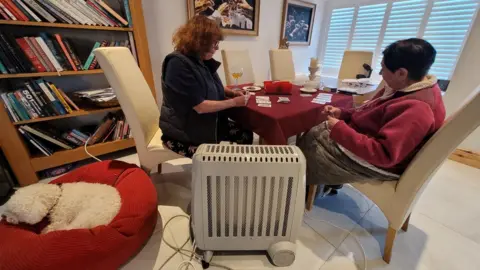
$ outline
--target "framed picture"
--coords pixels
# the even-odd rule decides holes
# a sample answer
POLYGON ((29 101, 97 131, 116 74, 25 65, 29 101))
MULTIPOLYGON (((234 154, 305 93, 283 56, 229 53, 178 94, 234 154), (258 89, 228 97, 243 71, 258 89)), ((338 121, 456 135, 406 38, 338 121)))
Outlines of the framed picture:
POLYGON ((258 36, 259 32, 259 24, 260 0, 187 0, 188 16, 191 18, 196 15, 203 15, 208 17, 217 21, 226 35, 241 35, 258 36))
POLYGON ((307 46, 311 44, 312 31, 313 29, 316 10, 316 4, 299 0, 285 0, 283 15, 282 31, 281 36, 281 40, 287 39, 290 45, 305 45, 307 46))

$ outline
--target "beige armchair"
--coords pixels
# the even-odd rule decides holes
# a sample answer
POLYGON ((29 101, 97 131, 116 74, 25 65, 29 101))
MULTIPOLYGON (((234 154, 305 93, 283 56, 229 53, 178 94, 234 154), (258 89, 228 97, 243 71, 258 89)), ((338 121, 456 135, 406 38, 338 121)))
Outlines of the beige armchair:
MULTIPOLYGON (((383 258, 388 264, 390 261, 394 242, 397 232, 400 228, 407 232, 411 212, 416 203, 434 174, 442 164, 463 140, 476 129, 480 126, 480 85, 456 113, 447 119, 444 125, 424 146, 416 156, 398 181, 389 181, 383 182, 379 181, 360 184, 356 183, 352 185, 369 198, 381 209, 388 221, 389 225, 383 258)), ((307 201, 307 210, 312 208, 316 186, 311 186, 307 201)))
POLYGON ((363 74, 365 71, 363 67, 364 63, 372 66, 373 52, 365 51, 352 51, 348 50, 344 52, 344 53, 338 77, 339 81, 346 79, 356 79, 357 74, 363 74))
POLYGON ((221 50, 222 58, 225 74, 227 85, 234 85, 235 82, 231 74, 232 74, 234 68, 243 68, 243 76, 239 79, 238 83, 240 84, 255 83, 255 78, 253 69, 251 61, 248 50, 221 50))
POLYGON ((269 51, 271 75, 271 79, 275 81, 279 80, 280 81, 294 81, 296 77, 294 64, 293 59, 292 51, 285 49, 275 49, 269 51))
POLYGON ((116 94, 127 121, 131 128, 140 162, 141 168, 149 174, 155 167, 161 173, 161 164, 168 161, 178 159, 183 157, 167 149, 165 149, 161 140, 162 133, 159 127, 159 121, 160 113, 151 91, 144 77, 132 55, 129 49, 122 47, 113 47, 109 48, 99 48, 94 51, 100 65, 104 72, 106 77, 116 94))

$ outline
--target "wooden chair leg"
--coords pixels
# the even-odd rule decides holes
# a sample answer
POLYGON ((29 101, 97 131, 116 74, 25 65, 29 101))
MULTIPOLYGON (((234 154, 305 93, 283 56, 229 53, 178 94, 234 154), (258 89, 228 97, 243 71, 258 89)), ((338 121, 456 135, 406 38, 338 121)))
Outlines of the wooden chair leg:
POLYGON ((311 210, 313 207, 314 202, 316 193, 318 186, 316 185, 310 185, 309 188, 309 190, 307 198, 306 207, 307 211, 311 211, 311 210))
POLYGON ((383 258, 386 263, 389 264, 391 260, 393 247, 394 246, 394 242, 397 234, 397 230, 393 229, 394 228, 389 227, 387 234, 385 245, 384 254, 383 258))
POLYGON ((406 232, 408 231, 410 216, 411 218, 411 213, 407 218, 403 225, 401 229, 406 232))

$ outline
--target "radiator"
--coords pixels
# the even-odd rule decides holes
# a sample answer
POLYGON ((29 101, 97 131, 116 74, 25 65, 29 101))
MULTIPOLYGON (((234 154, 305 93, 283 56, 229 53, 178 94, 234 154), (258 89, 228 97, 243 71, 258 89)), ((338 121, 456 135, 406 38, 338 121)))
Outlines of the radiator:
POLYGON ((287 266, 293 263, 295 256, 297 234, 301 224, 304 210, 305 196, 305 159, 300 149, 294 146, 248 146, 219 144, 221 145, 201 145, 193 158, 193 169, 192 186, 193 190, 192 211, 192 228, 197 246, 209 257, 212 251, 267 250, 274 264, 278 266, 287 266))

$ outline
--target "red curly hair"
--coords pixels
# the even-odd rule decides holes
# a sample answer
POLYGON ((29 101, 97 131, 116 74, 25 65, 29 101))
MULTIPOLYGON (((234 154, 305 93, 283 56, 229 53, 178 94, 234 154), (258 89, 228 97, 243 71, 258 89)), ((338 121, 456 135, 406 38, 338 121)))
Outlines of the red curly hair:
POLYGON ((183 54, 191 54, 200 56, 209 52, 214 44, 225 39, 220 28, 215 21, 201 15, 197 15, 192 18, 184 25, 177 30, 173 37, 173 43, 175 50, 183 54))

